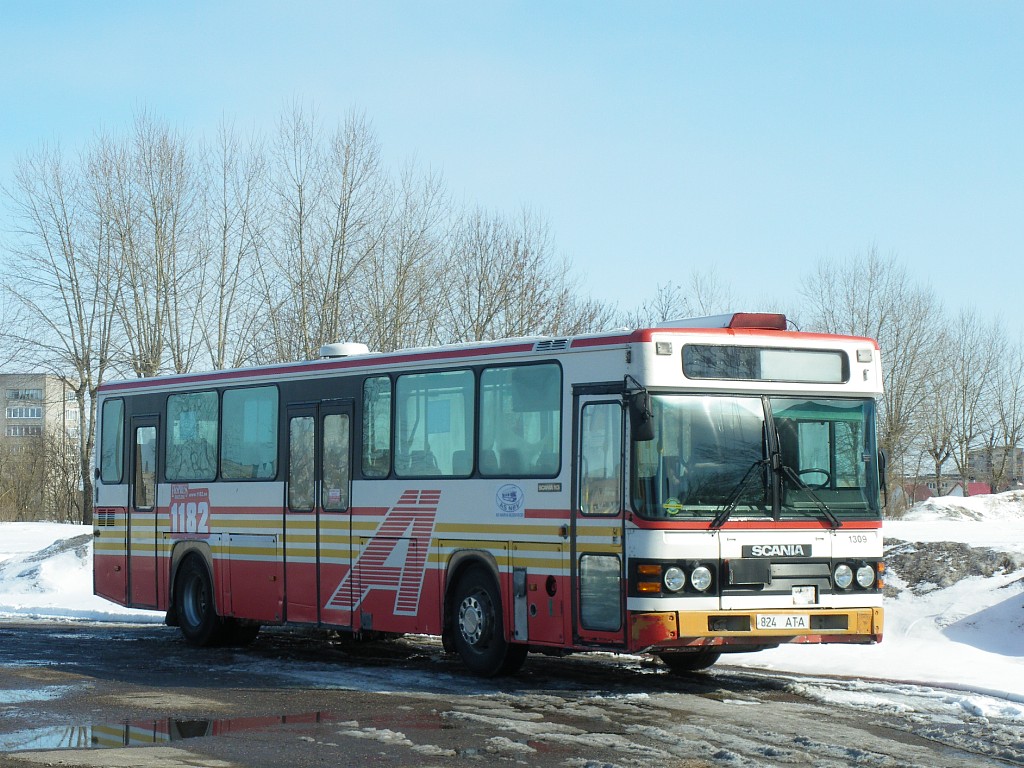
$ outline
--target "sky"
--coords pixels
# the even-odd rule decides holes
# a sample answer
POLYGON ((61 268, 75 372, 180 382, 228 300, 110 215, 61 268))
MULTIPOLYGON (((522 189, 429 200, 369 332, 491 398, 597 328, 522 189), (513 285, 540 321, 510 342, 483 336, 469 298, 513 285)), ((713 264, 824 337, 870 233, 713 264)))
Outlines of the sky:
POLYGON ((744 309, 799 308, 799 286, 818 261, 851 259, 873 249, 896 258, 952 311, 970 306, 1024 330, 1024 309, 1017 300, 1024 271, 1024 4, 1013 2, 467 2, 106 2, 0 0, 0 185, 9 186, 16 159, 50 141, 71 152, 105 130, 123 131, 142 108, 195 137, 211 136, 225 117, 239 128, 269 135, 280 115, 297 101, 314 106, 329 125, 356 111, 366 114, 395 167, 408 160, 441 172, 454 198, 469 206, 512 213, 526 206, 546 217, 560 252, 573 260, 587 294, 627 309, 654 295, 657 284, 686 283, 693 271, 714 272, 744 309))

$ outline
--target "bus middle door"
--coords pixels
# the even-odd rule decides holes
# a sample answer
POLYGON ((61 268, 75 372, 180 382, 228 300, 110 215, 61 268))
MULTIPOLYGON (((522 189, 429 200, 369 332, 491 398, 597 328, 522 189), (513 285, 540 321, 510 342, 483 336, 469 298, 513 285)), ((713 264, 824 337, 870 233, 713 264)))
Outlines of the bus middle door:
POLYGON ((353 586, 349 577, 353 558, 351 488, 353 404, 351 400, 322 402, 319 411, 319 452, 321 457, 319 478, 320 502, 318 553, 318 567, 320 619, 322 623, 343 627, 354 627, 350 592, 353 586))
POLYGON ((351 430, 353 406, 351 401, 326 401, 319 403, 288 408, 288 468, 285 512, 287 621, 303 623, 324 623, 342 627, 351 627, 351 611, 335 609, 339 602, 337 593, 351 564, 351 430))

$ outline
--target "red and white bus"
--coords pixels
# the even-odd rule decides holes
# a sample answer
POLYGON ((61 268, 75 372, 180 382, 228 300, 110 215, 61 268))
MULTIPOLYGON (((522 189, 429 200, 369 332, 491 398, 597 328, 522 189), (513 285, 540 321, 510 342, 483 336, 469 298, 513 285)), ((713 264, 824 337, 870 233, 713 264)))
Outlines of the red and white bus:
POLYGON ((879 455, 875 439, 875 400, 883 386, 878 347, 871 339, 790 332, 783 315, 741 313, 648 329, 562 338, 520 339, 373 354, 361 345, 328 345, 318 361, 108 383, 99 392, 95 503, 95 593, 124 606, 162 610, 194 645, 250 641, 262 625, 307 625, 354 633, 436 634, 477 674, 493 675, 517 670, 529 650, 650 652, 676 671, 705 668, 723 653, 759 650, 785 643, 874 643, 882 640, 882 546, 879 455))

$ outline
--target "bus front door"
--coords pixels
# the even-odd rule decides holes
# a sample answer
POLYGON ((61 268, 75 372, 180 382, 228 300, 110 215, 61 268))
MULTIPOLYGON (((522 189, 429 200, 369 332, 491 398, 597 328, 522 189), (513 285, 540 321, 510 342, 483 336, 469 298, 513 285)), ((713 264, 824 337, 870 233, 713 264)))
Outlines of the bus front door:
POLYGON ((573 618, 575 641, 582 644, 619 646, 624 642, 624 607, 625 601, 623 489, 623 434, 624 412, 621 398, 611 395, 577 395, 575 399, 572 543, 572 580, 574 604, 573 618))

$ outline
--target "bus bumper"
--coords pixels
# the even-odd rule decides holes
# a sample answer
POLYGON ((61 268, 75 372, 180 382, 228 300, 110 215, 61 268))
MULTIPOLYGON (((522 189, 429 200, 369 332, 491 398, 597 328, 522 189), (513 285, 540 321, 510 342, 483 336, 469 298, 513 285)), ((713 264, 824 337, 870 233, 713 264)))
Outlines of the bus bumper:
POLYGON ((630 651, 662 650, 685 647, 713 647, 724 652, 732 650, 755 650, 787 643, 824 644, 829 643, 872 644, 882 641, 884 610, 878 607, 851 609, 818 609, 800 612, 769 610, 760 611, 676 612, 637 612, 630 615, 630 651))

